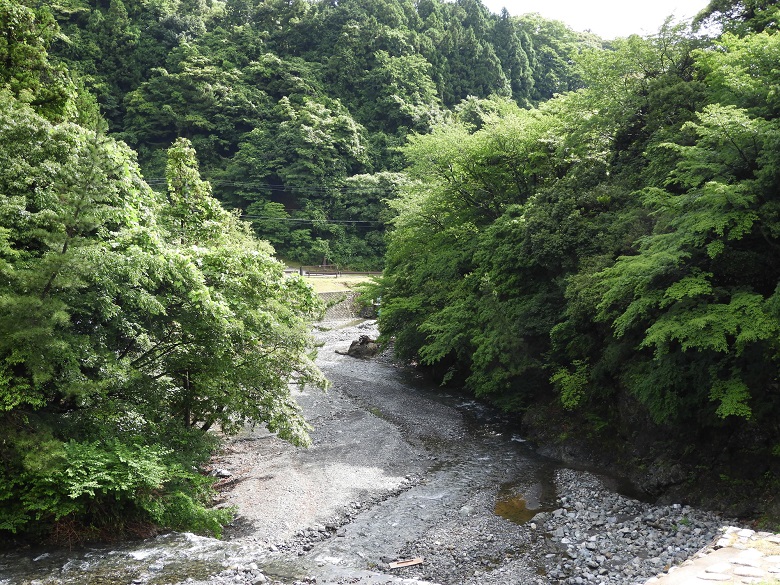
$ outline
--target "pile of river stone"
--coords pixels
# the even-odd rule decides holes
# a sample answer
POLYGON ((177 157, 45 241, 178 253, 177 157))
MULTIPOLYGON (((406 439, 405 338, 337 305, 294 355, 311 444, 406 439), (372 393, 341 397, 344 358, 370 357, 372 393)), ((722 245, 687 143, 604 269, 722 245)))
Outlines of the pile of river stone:
MULTIPOLYGON (((698 551, 712 544, 727 522, 716 514, 677 504, 662 506, 645 503, 612 492, 593 474, 565 469, 556 471, 555 479, 557 498, 553 509, 538 513, 528 524, 516 525, 489 514, 457 514, 423 538, 399 551, 399 557, 421 556, 425 558, 425 564, 392 572, 399 577, 428 580, 448 585, 463 583, 486 585, 514 585, 518 583, 627 585, 640 584, 695 555, 698 551)), ((269 544, 260 547, 283 554, 305 554, 317 541, 338 536, 343 526, 372 503, 355 503, 332 523, 301 531, 284 543, 269 544)), ((278 581, 267 578, 255 563, 241 566, 234 565, 207 580, 208 585, 280 585, 278 581)), ((485 493, 484 502, 475 499, 476 507, 491 506, 485 493)), ((318 582, 313 578, 296 584, 318 582)), ((388 569, 380 561, 378 569, 388 569)))
MULTIPOLYGON (((514 525, 505 520, 480 513, 473 518, 461 517, 444 523, 421 540, 406 546, 401 556, 426 558, 424 564, 402 570, 401 575, 449 585, 457 583, 472 585, 564 584, 625 585, 640 584, 682 562, 713 543, 726 522, 716 514, 677 504, 665 506, 649 504, 614 493, 591 473, 563 469, 555 472, 556 504, 537 514, 526 524, 514 525)), ((490 507, 489 497, 479 507, 490 507)))
POLYGON ((552 582, 572 584, 591 583, 614 584, 643 583, 648 579, 687 559, 712 542, 724 524, 723 519, 712 513, 679 505, 657 506, 637 501, 605 490, 600 481, 590 474, 561 469, 557 474, 558 507, 551 512, 539 514, 533 519, 533 525, 546 533, 550 550, 547 554, 547 577, 552 582))

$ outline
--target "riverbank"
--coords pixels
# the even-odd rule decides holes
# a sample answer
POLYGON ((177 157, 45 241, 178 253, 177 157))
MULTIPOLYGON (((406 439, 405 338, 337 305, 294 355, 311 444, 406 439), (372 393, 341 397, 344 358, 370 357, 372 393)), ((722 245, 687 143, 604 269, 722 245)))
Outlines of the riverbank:
POLYGON ((295 394, 312 428, 312 448, 298 449, 259 429, 249 429, 228 443, 212 465, 223 476, 220 506, 236 506, 238 517, 226 531, 226 542, 176 533, 115 548, 98 547, 77 551, 26 551, 0 557, 0 585, 287 585, 308 583, 365 585, 424 584, 457 585, 640 584, 683 562, 717 542, 732 521, 709 512, 675 504, 655 505, 620 494, 620 481, 544 457, 519 434, 506 416, 470 399, 426 384, 414 371, 396 365, 386 356, 360 360, 339 354, 361 335, 376 336, 374 321, 355 320, 322 323, 316 333, 321 346, 317 362, 333 384, 328 392, 305 388, 295 394), (413 560, 414 565, 397 567, 399 560, 413 560))
POLYGON ((234 541, 253 543, 273 555, 267 578, 281 577, 285 583, 308 578, 326 584, 348 578, 367 583, 383 578, 389 582, 496 585, 534 583, 641 583, 683 562, 716 541, 723 527, 732 523, 712 513, 678 505, 656 506, 615 493, 616 481, 589 472, 563 468, 539 455, 518 436, 505 437, 502 416, 460 398, 437 398, 438 389, 420 391, 403 387, 404 376, 411 376, 385 358, 358 360, 334 353, 361 335, 376 335, 373 322, 327 322, 318 335, 323 344, 318 362, 335 385, 327 394, 303 392, 297 397, 314 427, 312 449, 303 452, 262 434, 240 437, 217 463, 241 475, 224 494, 224 503, 238 506, 239 517, 228 533, 234 541), (404 568, 390 568, 398 559, 423 559, 422 563, 404 568), (475 450, 467 444, 471 432, 487 442, 475 450), (533 461, 525 468, 517 462, 526 457, 533 461))

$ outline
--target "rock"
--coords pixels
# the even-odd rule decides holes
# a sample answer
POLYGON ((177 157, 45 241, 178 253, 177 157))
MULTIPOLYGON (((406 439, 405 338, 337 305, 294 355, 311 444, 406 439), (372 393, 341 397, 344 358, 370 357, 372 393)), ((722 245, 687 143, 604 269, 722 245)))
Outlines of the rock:
POLYGON ((339 351, 335 352, 341 355, 347 355, 359 358, 367 358, 375 356, 379 351, 379 346, 375 340, 366 335, 361 335, 358 340, 352 342, 347 352, 339 351))

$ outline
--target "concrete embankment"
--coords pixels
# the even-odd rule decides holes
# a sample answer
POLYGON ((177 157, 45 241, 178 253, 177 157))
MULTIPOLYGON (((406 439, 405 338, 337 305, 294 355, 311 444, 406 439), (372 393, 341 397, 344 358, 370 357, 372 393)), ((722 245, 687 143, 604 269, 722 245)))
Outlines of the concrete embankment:
POLYGON ((698 583, 718 582, 727 584, 760 583, 764 585, 780 584, 780 534, 756 531, 735 526, 723 526, 717 540, 677 567, 673 567, 666 573, 648 581, 647 585, 690 585, 698 583))

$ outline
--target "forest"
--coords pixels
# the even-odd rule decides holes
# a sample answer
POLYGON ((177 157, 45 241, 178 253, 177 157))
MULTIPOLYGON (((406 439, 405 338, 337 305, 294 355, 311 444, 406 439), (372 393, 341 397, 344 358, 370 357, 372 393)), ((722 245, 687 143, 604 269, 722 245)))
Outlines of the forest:
POLYGON ((289 393, 289 382, 328 385, 314 365, 309 325, 323 307, 302 280, 283 276, 284 263, 327 264, 384 272, 364 293, 381 301, 380 329, 399 357, 417 363, 443 383, 463 388, 517 416, 542 418, 558 440, 579 434, 642 465, 660 452, 688 469, 676 482, 693 481, 706 470, 719 482, 761 500, 760 513, 771 511, 780 478, 780 288, 780 96, 778 2, 715 0, 692 22, 668 21, 655 35, 605 40, 535 15, 492 14, 477 0, 57 0, 0 0, 0 331, 0 534, 66 543, 114 534, 141 535, 158 526, 218 534, 231 511, 208 510, 210 480, 198 471, 214 448, 213 427, 230 434, 246 423, 261 423, 299 445, 308 443, 307 426, 289 393))

